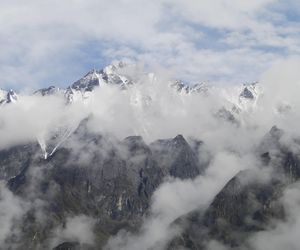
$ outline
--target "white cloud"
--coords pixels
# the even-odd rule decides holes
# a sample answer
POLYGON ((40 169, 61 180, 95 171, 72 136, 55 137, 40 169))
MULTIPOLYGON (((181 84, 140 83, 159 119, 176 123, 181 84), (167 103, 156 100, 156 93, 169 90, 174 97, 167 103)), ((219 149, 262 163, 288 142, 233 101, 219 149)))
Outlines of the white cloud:
POLYGON ((153 64, 158 64, 169 66, 175 71, 175 75, 189 79, 209 80, 222 79, 235 81, 252 80, 274 60, 283 56, 281 51, 263 49, 258 51, 257 46, 270 46, 286 50, 288 54, 299 52, 299 38, 296 23, 290 22, 286 16, 286 4, 279 0, 231 1, 227 0, 175 1, 156 1, 132 0, 102 1, 90 0, 44 1, 30 0, 25 2, 21 1, 1 1, 0 16, 0 42, 1 46, 0 57, 0 83, 3 87, 9 85, 20 88, 28 86, 48 85, 54 81, 64 85, 78 77, 87 67, 84 63, 100 65, 110 60, 127 57, 153 64), (95 46, 99 54, 93 55, 95 51, 95 46))
POLYGON ((17 233, 17 229, 18 230, 16 226, 19 222, 18 222, 27 211, 29 207, 29 204, 25 202, 20 198, 15 196, 10 190, 8 190, 4 183, 1 180, 0 185, 0 219, 1 223, 0 232, 0 244, 2 247, 6 246, 7 248, 5 240, 14 233, 17 233))
POLYGON ((300 106, 297 95, 299 87, 298 59, 284 61, 270 69, 261 79, 261 87, 264 93, 259 98, 252 111, 246 109, 236 115, 242 124, 239 128, 229 123, 224 123, 220 127, 220 120, 214 116, 224 106, 230 111, 234 105, 239 105, 239 95, 243 88, 234 86, 212 87, 209 91, 210 95, 206 97, 202 95, 181 95, 169 88, 168 83, 168 73, 160 72, 154 80, 143 73, 141 69, 129 69, 124 74, 128 74, 135 78, 137 84, 132 85, 125 91, 120 91, 118 87, 102 85, 90 95, 89 103, 84 104, 79 102, 72 105, 65 105, 65 101, 60 95, 46 97, 21 95, 18 102, 13 105, 6 105, 0 109, 0 134, 1 138, 0 148, 19 143, 37 139, 41 142, 47 141, 54 133, 60 130, 70 130, 75 128, 82 119, 93 113, 89 125, 92 130, 99 133, 110 133, 121 139, 131 135, 142 135, 147 142, 160 138, 172 137, 178 134, 183 134, 187 137, 192 136, 204 140, 213 151, 216 146, 218 150, 225 146, 230 149, 246 152, 252 149, 252 144, 275 124, 290 132, 297 134, 297 124, 291 121, 298 116, 300 106), (287 105, 292 108, 290 112, 281 113, 277 110, 283 105, 287 105), (238 140, 229 140, 228 134, 240 139, 238 140))
POLYGON ((257 233, 249 240, 251 245, 253 246, 255 250, 279 250, 284 249, 295 250, 299 248, 299 237, 298 233, 300 229, 300 220, 299 207, 300 203, 299 196, 299 183, 286 190, 282 199, 284 204, 287 217, 285 221, 279 222, 271 229, 267 231, 257 233))
POLYGON ((68 217, 64 226, 57 227, 54 231, 55 236, 54 237, 51 244, 53 248, 54 247, 61 243, 65 241, 77 242, 81 244, 86 244, 93 245, 94 241, 94 237, 93 228, 95 224, 95 219, 93 218, 88 217, 84 215, 79 215, 72 217, 68 217))

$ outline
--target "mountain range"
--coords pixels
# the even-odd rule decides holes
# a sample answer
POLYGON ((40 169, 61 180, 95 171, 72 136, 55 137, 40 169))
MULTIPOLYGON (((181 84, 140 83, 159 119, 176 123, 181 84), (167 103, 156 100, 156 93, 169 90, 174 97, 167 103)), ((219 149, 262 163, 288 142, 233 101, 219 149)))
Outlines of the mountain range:
MULTIPOLYGON (((113 242, 125 232, 129 235, 139 235, 147 218, 152 218, 156 192, 172 179, 186 184, 209 176, 209 171, 216 157, 206 141, 196 136, 176 134, 171 138, 160 138, 150 141, 137 134, 129 135, 124 138, 119 138, 111 133, 99 133, 92 129, 90 123, 94 118, 94 114, 87 114, 75 125, 51 127, 48 137, 35 139, 2 147, 0 154, 0 177, 2 186, 0 206, 19 208, 6 225, 6 230, 0 237, 1 249, 45 249, 64 250, 87 249, 132 249, 124 238, 119 245, 113 242)), ((269 230, 273 221, 285 221, 288 215, 282 200, 285 190, 296 182, 300 177, 299 155, 294 151, 295 145, 299 146, 299 139, 293 139, 292 149, 284 140, 287 132, 273 125, 261 137, 257 138, 251 154, 256 161, 256 168, 240 170, 232 175, 205 206, 196 205, 171 221, 167 226, 169 231, 180 228, 173 236, 150 246, 146 244, 133 249, 206 249, 212 241, 216 241, 230 249, 253 249, 248 240, 257 233, 269 230)), ((166 90, 181 98, 208 98, 222 100, 215 110, 209 111, 219 126, 230 127, 231 131, 237 131, 245 127, 245 114, 251 115, 263 93, 258 83, 246 84, 239 86, 214 86, 204 83, 191 85, 178 80, 168 80, 166 90)), ((133 88, 140 86, 146 81, 150 84, 158 80, 154 73, 137 72, 137 67, 120 62, 100 70, 92 70, 79 80, 64 89, 52 86, 35 91, 29 98, 48 98, 53 96, 62 99, 66 107, 79 104, 89 105, 103 86, 115 88, 133 95, 133 88)), ((12 105, 23 105, 22 100, 29 95, 17 94, 12 90, 0 90, 0 109, 7 109, 12 105)), ((141 95, 142 108, 155 105, 155 98, 148 91, 141 95)), ((229 141, 235 140, 234 135, 226 135, 229 141)))

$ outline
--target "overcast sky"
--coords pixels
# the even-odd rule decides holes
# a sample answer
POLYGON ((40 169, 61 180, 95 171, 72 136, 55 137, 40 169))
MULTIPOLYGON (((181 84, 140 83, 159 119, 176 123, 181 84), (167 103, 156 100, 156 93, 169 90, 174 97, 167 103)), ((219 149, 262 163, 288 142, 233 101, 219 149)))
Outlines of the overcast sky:
POLYGON ((143 62, 150 67, 162 66, 171 69, 175 77, 194 82, 199 81, 218 81, 236 83, 256 81, 261 73, 272 64, 284 58, 298 56, 300 51, 300 0, 128 0, 9 0, 0 0, 0 88, 12 88, 17 89, 45 87, 49 85, 66 86, 93 68, 101 68, 114 60, 127 59, 143 62))

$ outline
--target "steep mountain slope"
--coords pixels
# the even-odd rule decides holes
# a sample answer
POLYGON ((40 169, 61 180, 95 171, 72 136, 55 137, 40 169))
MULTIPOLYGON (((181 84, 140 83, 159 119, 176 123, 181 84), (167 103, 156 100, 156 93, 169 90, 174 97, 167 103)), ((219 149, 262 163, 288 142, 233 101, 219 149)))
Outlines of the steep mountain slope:
MULTIPOLYGON (((196 154, 184 138, 180 135, 172 139, 158 141, 148 146, 141 137, 136 136, 128 137, 121 141, 90 133, 86 127, 86 121, 84 121, 56 152, 46 159, 42 159, 39 148, 34 144, 16 147, 0 152, 1 158, 0 166, 2 179, 7 180, 7 185, 10 190, 23 199, 34 203, 38 201, 42 207, 43 214, 48 216, 41 221, 36 207, 32 206, 28 211, 14 227, 20 230, 18 238, 7 238, 7 245, 14 245, 14 249, 23 249, 24 244, 29 249, 47 249, 57 241, 54 241, 56 228, 66 223, 66 219, 71 216, 84 215, 95 218, 94 232, 96 236, 96 249, 104 245, 109 236, 116 234, 121 229, 136 231, 150 205, 151 196, 155 190, 163 181, 166 176, 172 176, 183 179, 190 178, 195 178, 198 174, 203 173, 206 166, 198 162, 196 154), (166 155, 166 149, 168 155, 162 163, 161 155, 166 155)), ((56 242, 62 244, 56 249, 69 249, 68 247, 78 247, 78 243, 70 243, 56 242)), ((85 249, 92 247, 91 243, 81 247, 85 249)))
POLYGON ((192 212, 184 218, 180 218, 177 223, 183 223, 186 229, 181 236, 175 238, 169 245, 169 249, 181 249, 181 247, 185 247, 189 249, 205 249, 206 244, 212 240, 216 240, 226 245, 231 248, 238 249, 242 247, 246 249, 251 249, 251 247, 247 248, 248 240, 252 234, 261 231, 270 229, 275 220, 279 220, 283 221, 286 217, 286 212, 281 200, 284 190, 290 185, 299 180, 300 160, 290 149, 280 143, 280 139, 284 132, 275 127, 273 127, 263 140, 260 147, 262 154, 260 155, 262 164, 261 169, 241 171, 230 180, 215 197, 209 206, 205 211, 200 210, 192 212), (274 154, 274 146, 277 150, 274 154))

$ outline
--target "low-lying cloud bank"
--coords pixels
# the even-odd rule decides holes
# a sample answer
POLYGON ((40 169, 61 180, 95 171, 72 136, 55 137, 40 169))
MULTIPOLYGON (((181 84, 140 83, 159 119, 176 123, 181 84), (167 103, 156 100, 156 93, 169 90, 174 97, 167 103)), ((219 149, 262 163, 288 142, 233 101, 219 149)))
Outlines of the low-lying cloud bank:
POLYGON ((300 102, 297 94, 300 88, 299 83, 300 74, 298 70, 300 62, 296 59, 291 59, 274 66, 262 76, 256 90, 259 94, 256 100, 241 101, 239 95, 242 90, 241 86, 209 86, 199 94, 179 94, 168 86, 169 80, 163 74, 155 77, 147 75, 143 72, 129 69, 122 72, 134 78, 137 84, 129 85, 127 91, 120 91, 118 86, 103 85, 95 89, 86 102, 77 102, 67 106, 62 94, 42 97, 38 95, 20 95, 18 102, 11 105, 6 105, 0 109, 1 142, 0 147, 3 148, 10 144, 18 143, 22 140, 32 140, 37 138, 46 140, 50 137, 49 133, 59 131, 60 129, 76 127, 81 120, 89 115, 93 117, 89 125, 92 130, 103 133, 110 133, 120 138, 132 135, 141 135, 148 141, 152 141, 158 138, 166 138, 179 134, 201 138, 208 143, 215 137, 222 141, 227 139, 227 143, 231 143, 228 134, 239 137, 239 141, 234 140, 232 144, 253 145, 242 140, 248 133, 249 139, 258 134, 261 135, 275 124, 287 131, 297 133, 297 126, 294 121, 299 117, 300 102), (237 128, 228 123, 216 119, 216 113, 223 108, 230 110, 242 126, 237 128))

